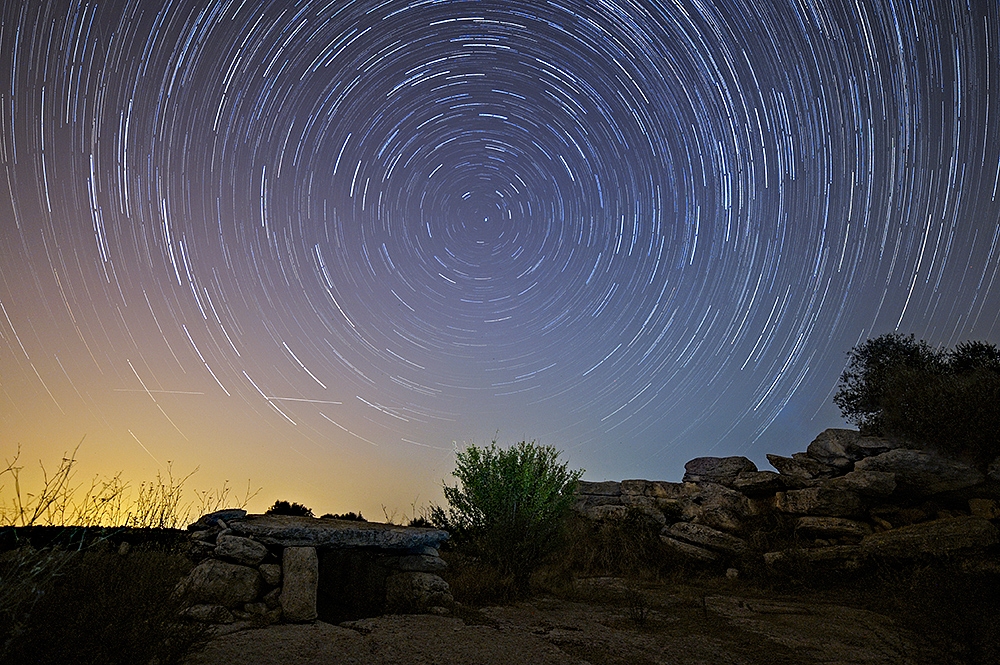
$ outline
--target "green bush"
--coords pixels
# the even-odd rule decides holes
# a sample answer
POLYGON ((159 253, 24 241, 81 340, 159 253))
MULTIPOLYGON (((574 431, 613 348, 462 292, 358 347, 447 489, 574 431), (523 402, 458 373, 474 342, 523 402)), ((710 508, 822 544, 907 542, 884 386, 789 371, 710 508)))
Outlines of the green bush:
POLYGON ((559 452, 554 448, 523 441, 506 450, 500 449, 494 440, 488 448, 471 446, 457 454, 454 475, 461 483, 456 486, 444 485, 444 493, 449 505, 448 511, 436 506, 431 509, 431 521, 452 533, 456 545, 468 554, 495 568, 502 577, 509 577, 519 592, 527 590, 528 580, 545 555, 556 546, 563 521, 573 501, 576 484, 584 471, 568 471, 565 463, 557 463, 559 452))
POLYGON ((841 378, 834 400, 847 420, 858 425, 864 433, 902 438, 916 445, 954 456, 967 458, 981 465, 988 464, 1000 451, 1000 352, 995 345, 974 341, 957 345, 954 350, 933 349, 924 341, 892 333, 866 341, 848 352, 849 363, 841 378))

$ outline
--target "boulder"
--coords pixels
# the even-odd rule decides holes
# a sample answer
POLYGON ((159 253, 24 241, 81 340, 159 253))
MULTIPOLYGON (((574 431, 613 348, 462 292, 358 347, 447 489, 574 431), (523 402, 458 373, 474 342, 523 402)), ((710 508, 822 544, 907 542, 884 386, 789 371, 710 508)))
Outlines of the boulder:
POLYGON ((793 514, 844 517, 856 515, 862 513, 863 505, 859 496, 853 491, 833 489, 822 486, 789 491, 776 494, 775 507, 779 511, 793 514))
POLYGON ((659 499, 666 499, 679 500, 693 495, 698 492, 698 487, 691 483, 680 483, 664 481, 649 481, 645 488, 645 494, 659 499))
POLYGON ((278 564, 260 564, 258 569, 265 584, 270 587, 277 586, 281 580, 281 566, 278 564))
POLYGON ((451 608, 455 603, 450 591, 449 585, 443 579, 436 575, 424 572, 403 572, 390 576, 386 581, 386 611, 393 613, 416 612, 425 612, 437 607, 451 608))
POLYGON ((653 497, 634 495, 627 495, 623 494, 621 498, 623 507, 628 511, 630 509, 637 509, 663 526, 667 521, 664 512, 661 508, 661 504, 671 500, 659 499, 653 497))
POLYGON ((652 482, 647 480, 637 479, 628 479, 620 482, 620 493, 623 495, 648 495, 648 489, 652 482))
POLYGON ((892 440, 878 437, 874 437, 862 436, 856 440, 849 450, 850 457, 856 462, 862 459, 878 455, 902 447, 900 443, 892 440))
POLYGON ((282 561, 283 577, 280 598, 282 613, 286 620, 292 622, 314 621, 317 617, 318 558, 315 547, 286 547, 283 552, 282 561))
POLYGON ((751 514, 750 502, 744 494, 715 483, 704 483, 698 486, 700 491, 683 502, 682 519, 724 531, 736 531, 740 529, 745 518, 751 514))
POLYGON ((996 519, 1000 519, 1000 508, 995 500, 991 499, 977 498, 971 498, 968 503, 971 515, 991 520, 996 519))
POLYGON ((967 463, 942 457, 931 452, 899 448, 856 462, 855 469, 862 471, 876 471, 894 474, 898 492, 919 496, 926 496, 959 490, 981 484, 985 479, 984 475, 967 463))
POLYGON ((855 430, 830 428, 820 433, 809 445, 806 452, 808 456, 828 466, 845 471, 850 470, 855 458, 849 452, 860 437, 860 433, 855 430))
POLYGON ((887 472, 864 469, 857 469, 837 478, 831 479, 825 483, 826 488, 853 491, 863 496, 876 497, 888 497, 896 490, 895 474, 887 472))
POLYGON ((873 532, 868 524, 838 517, 804 516, 796 519, 795 530, 796 534, 800 534, 816 538, 861 538, 873 532))
POLYGON ((749 497, 758 497, 772 495, 786 488, 780 474, 772 471, 756 471, 754 472, 741 472, 735 479, 732 485, 734 489, 749 497))
POLYGON ((177 593, 193 605, 201 604, 220 605, 232 609, 241 603, 253 601, 259 593, 261 580, 258 571, 254 568, 207 558, 191 570, 187 577, 178 584, 177 593))
POLYGON ((738 555, 746 552, 747 544, 743 539, 737 537, 700 524, 680 522, 663 529, 662 534, 703 548, 731 555, 738 555))
POLYGON ((261 544, 247 538, 230 535, 222 535, 217 538, 214 553, 216 557, 229 559, 237 563, 249 566, 257 566, 268 554, 267 548, 261 544))
POLYGON ((909 559, 924 556, 942 557, 964 552, 980 551, 1000 543, 1000 531, 984 517, 964 516, 919 523, 869 535, 862 540, 861 546, 865 554, 870 556, 909 559))
POLYGON ((711 563, 716 561, 720 558, 717 554, 707 549, 678 540, 667 535, 661 534, 660 539, 670 550, 685 558, 704 563, 711 563))
POLYGON ((846 472, 849 468, 840 468, 817 460, 808 455, 808 453, 797 452, 792 454, 792 458, 806 469, 814 478, 827 478, 840 475, 846 472))
POLYGON ((585 481, 578 481, 577 488, 577 493, 582 494, 612 496, 617 496, 621 494, 621 484, 616 481, 603 481, 599 482, 585 481))
POLYGON ((804 461, 797 459, 771 454, 766 455, 769 462, 780 474, 784 483, 790 488, 800 489, 815 484, 821 472, 827 468, 814 460, 804 461))
POLYGON ((223 529, 230 520, 244 518, 247 514, 246 510, 235 508, 214 511, 201 516, 198 520, 187 527, 188 530, 203 530, 222 525, 223 529))
POLYGON ((281 591, 280 587, 277 587, 263 595, 262 600, 268 608, 272 610, 278 608, 280 611, 280 597, 281 591))
POLYGON ((396 557, 388 557, 386 562, 391 567, 401 571, 406 571, 436 573, 441 571, 447 568, 447 563, 441 558, 437 556, 421 555, 404 555, 396 557))
POLYGON ((197 604, 186 608, 180 613, 182 617, 205 623, 220 624, 226 624, 233 623, 235 619, 231 611, 222 605, 214 604, 197 604))
POLYGON ((746 457, 738 456, 730 457, 701 457, 690 460, 685 466, 684 482, 702 483, 707 482, 716 483, 729 486, 741 472, 757 472, 757 466, 746 457))

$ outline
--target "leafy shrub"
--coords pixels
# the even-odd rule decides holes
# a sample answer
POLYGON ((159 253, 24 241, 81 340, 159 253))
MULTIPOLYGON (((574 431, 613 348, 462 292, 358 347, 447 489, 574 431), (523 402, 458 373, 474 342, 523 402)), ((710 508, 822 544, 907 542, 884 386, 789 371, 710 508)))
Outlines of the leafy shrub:
POLYGON ((984 466, 1000 452, 997 433, 1000 429, 1000 352, 995 345, 973 341, 957 345, 954 350, 934 350, 925 342, 893 333, 866 341, 848 353, 849 363, 841 378, 834 400, 847 420, 857 424, 864 433, 903 438, 918 446, 934 449, 949 455, 967 457, 984 466))
POLYGON ((265 514, 276 515, 295 516, 314 517, 312 510, 305 506, 298 503, 280 500, 276 500, 272 507, 267 510, 265 514))
POLYGON ((584 471, 568 471, 565 463, 557 463, 559 452, 554 448, 523 441, 506 450, 498 448, 495 441, 487 448, 471 446, 457 453, 455 475, 461 485, 443 487, 449 506, 448 511, 436 506, 431 509, 431 522, 452 532, 457 547, 495 568, 502 577, 510 577, 517 591, 526 591, 529 577, 544 556, 556 546, 563 521, 573 501, 576 484, 584 471))

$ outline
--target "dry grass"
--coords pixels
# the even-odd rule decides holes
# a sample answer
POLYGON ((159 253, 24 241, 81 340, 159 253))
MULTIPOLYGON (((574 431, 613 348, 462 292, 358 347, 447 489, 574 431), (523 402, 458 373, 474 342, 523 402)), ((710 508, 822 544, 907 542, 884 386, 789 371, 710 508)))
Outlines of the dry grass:
MULTIPOLYGON (((20 450, 0 471, 0 481, 6 480, 12 489, 11 498, 0 501, 0 532, 5 532, 4 542, 20 544, 16 548, 0 554, 0 663, 133 663, 167 665, 180 662, 207 642, 206 626, 178 620, 183 600, 172 593, 177 583, 193 566, 184 552, 171 545, 146 544, 119 550, 110 546, 110 536, 134 529, 172 530, 189 523, 192 513, 201 514, 232 504, 228 483, 221 490, 196 493, 197 500, 184 503, 183 487, 194 472, 176 478, 171 470, 139 485, 134 497, 120 473, 108 478, 96 478, 88 485, 75 481, 78 447, 64 455, 52 474, 42 465, 41 487, 31 492, 21 484, 20 450), (60 527, 77 528, 57 545, 31 546, 41 528, 66 534, 60 527)), ((255 494, 248 485, 246 496, 234 499, 242 508, 255 494)))

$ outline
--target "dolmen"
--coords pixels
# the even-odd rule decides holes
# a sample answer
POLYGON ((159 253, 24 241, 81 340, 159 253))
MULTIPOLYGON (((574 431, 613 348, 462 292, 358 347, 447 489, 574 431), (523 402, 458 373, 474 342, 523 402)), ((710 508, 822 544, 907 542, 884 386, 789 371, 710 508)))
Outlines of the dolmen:
POLYGON ((387 613, 448 613, 454 602, 448 584, 438 575, 447 565, 439 555, 440 544, 450 537, 444 530, 349 520, 266 514, 249 514, 243 509, 225 509, 206 514, 188 527, 190 541, 188 553, 197 564, 175 590, 185 599, 185 617, 209 623, 226 624, 243 621, 258 625, 286 622, 308 622, 320 619, 336 622, 387 613))

